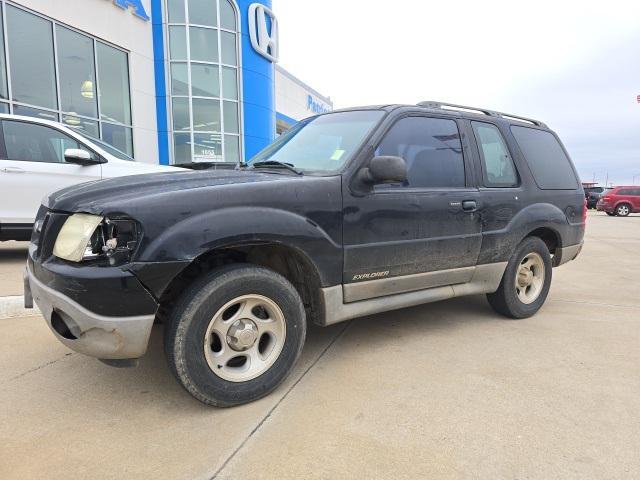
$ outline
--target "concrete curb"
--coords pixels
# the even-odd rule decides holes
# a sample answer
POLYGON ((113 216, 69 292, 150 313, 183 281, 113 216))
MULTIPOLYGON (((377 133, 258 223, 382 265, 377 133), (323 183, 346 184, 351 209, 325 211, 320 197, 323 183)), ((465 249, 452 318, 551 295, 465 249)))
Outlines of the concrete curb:
POLYGON ((33 309, 24 309, 24 296, 7 296, 5 297, 0 297, 0 320, 12 318, 32 316, 39 316, 41 313, 35 304, 33 309))

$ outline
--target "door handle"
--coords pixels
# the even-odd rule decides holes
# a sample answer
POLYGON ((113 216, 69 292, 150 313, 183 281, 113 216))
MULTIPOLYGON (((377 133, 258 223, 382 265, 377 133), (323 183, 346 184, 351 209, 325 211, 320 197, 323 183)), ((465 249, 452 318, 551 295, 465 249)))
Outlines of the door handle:
POLYGON ((469 212, 473 212, 477 210, 477 202, 474 200, 468 200, 462 202, 462 209, 465 211, 469 212))
POLYGON ((21 168, 17 167, 5 167, 7 168, 2 168, 1 171, 5 173, 25 173, 25 170, 21 168))

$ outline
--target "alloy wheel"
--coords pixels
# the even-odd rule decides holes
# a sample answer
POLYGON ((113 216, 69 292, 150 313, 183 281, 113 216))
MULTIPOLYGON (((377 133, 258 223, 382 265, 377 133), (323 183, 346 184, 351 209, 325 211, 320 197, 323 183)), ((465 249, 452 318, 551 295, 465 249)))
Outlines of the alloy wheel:
POLYGON ((630 212, 629 207, 626 205, 621 205, 617 207, 617 214, 620 216, 625 216, 629 214, 630 212))
POLYGON ((284 346, 286 334, 286 323, 282 311, 274 301, 262 295, 251 294, 238 297, 228 302, 216 312, 209 324, 204 337, 204 355, 211 370, 219 377, 232 382, 243 382, 256 378, 268 370, 278 358, 284 346))
POLYGON ((520 301, 525 304, 531 304, 538 298, 544 287, 545 275, 545 266, 542 258, 538 253, 532 252, 525 256, 518 267, 515 282, 516 293, 520 301))

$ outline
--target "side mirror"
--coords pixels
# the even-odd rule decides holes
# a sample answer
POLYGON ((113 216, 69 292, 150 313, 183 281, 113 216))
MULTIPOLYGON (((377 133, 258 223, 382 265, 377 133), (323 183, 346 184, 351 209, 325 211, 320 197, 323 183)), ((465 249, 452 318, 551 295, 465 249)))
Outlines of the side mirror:
POLYGON ((64 153, 65 160, 70 163, 78 164, 84 166, 96 164, 100 163, 98 160, 94 159, 90 153, 85 150, 81 149, 66 149, 64 153))
POLYGON ((400 183, 407 180, 407 167, 404 159, 397 156, 376 156, 370 161, 368 168, 364 168, 364 174, 363 178, 366 182, 371 184, 394 183, 400 183))

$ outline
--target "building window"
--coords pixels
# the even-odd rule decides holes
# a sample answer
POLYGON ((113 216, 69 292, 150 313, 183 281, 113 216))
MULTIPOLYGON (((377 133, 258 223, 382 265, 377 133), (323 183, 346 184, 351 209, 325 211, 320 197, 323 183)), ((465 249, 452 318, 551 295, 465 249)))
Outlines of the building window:
POLYGON ((239 100, 239 87, 238 18, 236 9, 230 0, 167 0, 168 23, 167 32, 170 67, 171 116, 173 147, 173 164, 213 161, 238 162, 241 156, 239 100))
POLYGON ((94 137, 102 139, 128 155, 133 157, 133 141, 129 78, 128 56, 126 52, 39 15, 10 4, 1 3, 0 15, 7 17, 0 32, 0 112, 5 112, 54 120, 94 137))

